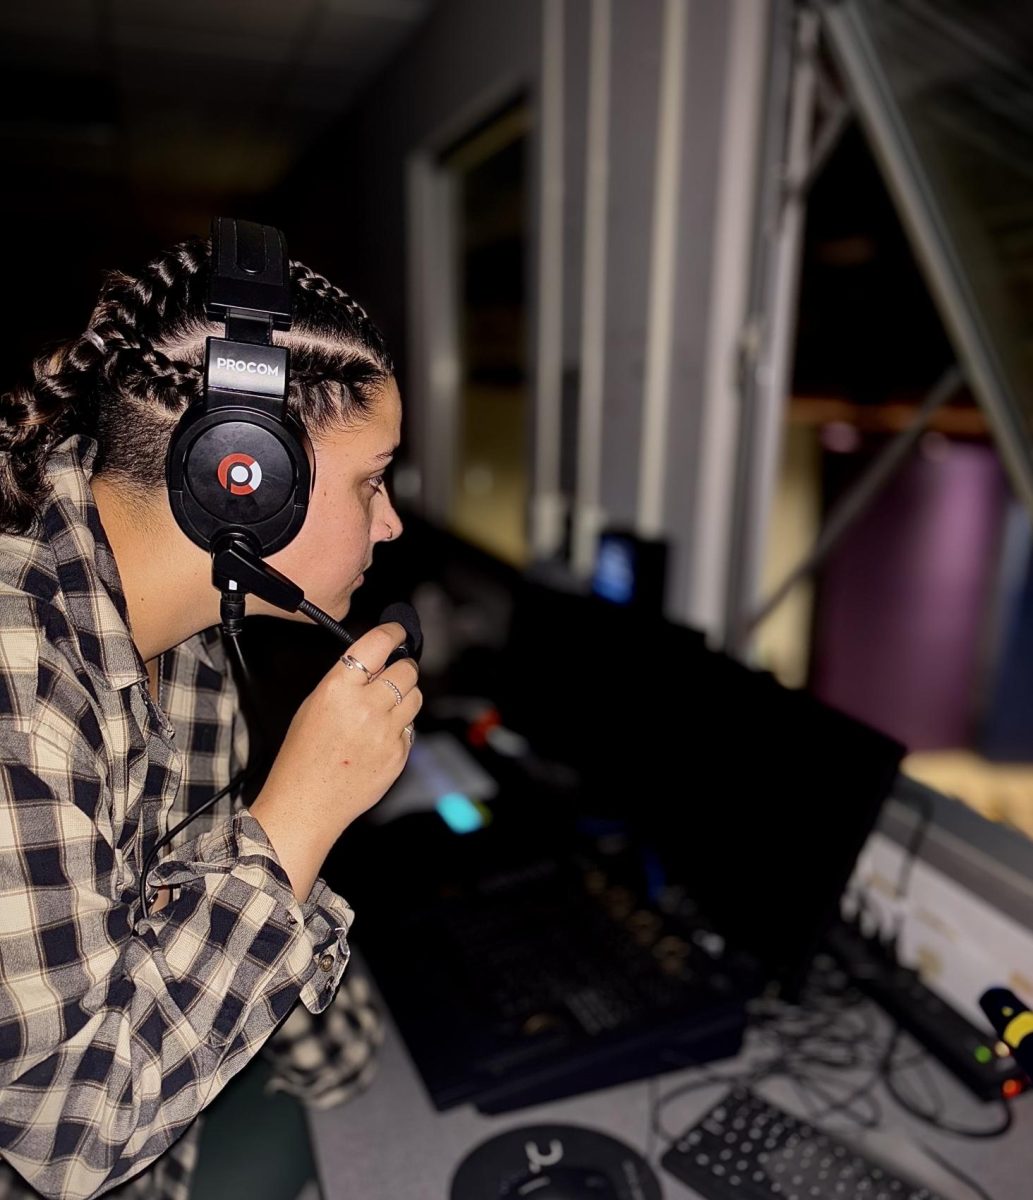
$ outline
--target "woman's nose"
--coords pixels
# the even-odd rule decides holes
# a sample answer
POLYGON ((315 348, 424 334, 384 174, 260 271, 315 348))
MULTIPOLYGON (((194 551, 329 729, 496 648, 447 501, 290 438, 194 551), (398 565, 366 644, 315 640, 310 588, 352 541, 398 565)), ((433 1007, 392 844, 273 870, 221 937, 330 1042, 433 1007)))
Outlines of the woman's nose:
POLYGON ((385 530, 380 540, 393 540, 399 537, 403 531, 404 526, 398 514, 390 500, 386 500, 386 511, 383 515, 383 519, 385 530))

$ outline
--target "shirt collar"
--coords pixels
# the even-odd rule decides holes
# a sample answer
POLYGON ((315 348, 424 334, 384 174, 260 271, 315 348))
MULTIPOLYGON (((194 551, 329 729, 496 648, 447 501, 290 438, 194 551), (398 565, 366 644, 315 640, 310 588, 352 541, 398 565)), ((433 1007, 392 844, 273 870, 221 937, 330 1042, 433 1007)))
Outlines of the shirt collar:
POLYGON ((147 680, 147 672, 130 632, 126 600, 116 561, 102 525, 90 483, 97 452, 96 442, 83 435, 74 435, 57 445, 48 456, 46 476, 52 492, 40 516, 44 534, 54 556, 59 587, 80 646, 82 660, 94 681, 113 689, 120 689, 147 680))

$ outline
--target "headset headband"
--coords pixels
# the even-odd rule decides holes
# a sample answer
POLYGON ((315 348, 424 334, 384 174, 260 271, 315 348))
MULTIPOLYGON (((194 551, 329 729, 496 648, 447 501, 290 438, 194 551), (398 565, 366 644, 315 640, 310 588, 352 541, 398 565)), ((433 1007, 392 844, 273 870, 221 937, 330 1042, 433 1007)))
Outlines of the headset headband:
MULTIPOLYGON (((211 276, 207 312, 210 319, 226 321, 226 336, 246 341, 254 340, 241 335, 246 331, 237 328, 237 322, 251 323, 271 329, 288 330, 291 324, 291 300, 289 266, 285 237, 276 228, 230 218, 215 218, 212 223, 211 244, 211 276)), ((269 342, 268 335, 260 340, 269 342)))

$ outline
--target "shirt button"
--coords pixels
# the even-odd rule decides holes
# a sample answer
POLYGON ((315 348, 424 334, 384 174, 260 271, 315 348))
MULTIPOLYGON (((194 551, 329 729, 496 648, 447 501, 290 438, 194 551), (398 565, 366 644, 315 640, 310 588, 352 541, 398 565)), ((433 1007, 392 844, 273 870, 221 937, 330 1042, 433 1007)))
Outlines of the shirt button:
POLYGON ((319 967, 325 972, 329 972, 332 970, 334 963, 334 957, 332 953, 326 952, 319 958, 318 963, 319 967))

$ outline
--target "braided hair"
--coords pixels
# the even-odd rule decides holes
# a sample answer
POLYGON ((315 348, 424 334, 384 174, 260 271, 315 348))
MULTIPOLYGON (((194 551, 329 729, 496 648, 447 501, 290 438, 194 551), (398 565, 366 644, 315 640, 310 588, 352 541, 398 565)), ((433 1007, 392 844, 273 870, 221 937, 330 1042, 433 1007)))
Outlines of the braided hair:
MULTIPOLYGON (((175 424, 188 406, 201 397, 205 337, 222 335, 221 327, 210 322, 204 312, 210 272, 210 243, 192 238, 151 260, 136 277, 116 270, 106 276, 85 333, 33 361, 32 381, 0 396, 0 531, 23 533, 32 527, 45 496, 45 463, 52 449, 69 434, 84 433, 98 441, 95 471, 107 475, 129 490, 144 494, 163 485, 165 453, 175 424)), ((394 368, 380 332, 355 300, 302 263, 290 262, 293 308, 292 329, 277 340, 291 349, 291 374, 287 408, 312 437, 363 420, 394 368)))

